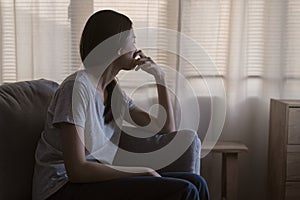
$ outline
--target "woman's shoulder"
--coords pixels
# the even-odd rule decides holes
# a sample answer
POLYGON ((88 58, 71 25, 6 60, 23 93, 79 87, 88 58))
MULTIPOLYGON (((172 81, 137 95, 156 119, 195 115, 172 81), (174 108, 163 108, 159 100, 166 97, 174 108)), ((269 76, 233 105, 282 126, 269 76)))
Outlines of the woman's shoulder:
POLYGON ((74 72, 66 77, 62 82, 60 85, 62 85, 72 82, 78 81, 82 82, 83 77, 84 79, 84 74, 85 74, 84 70, 81 70, 74 72))
POLYGON ((71 74, 63 80, 59 87, 60 89, 64 88, 75 87, 79 89, 87 89, 92 87, 91 81, 90 81, 88 76, 85 70, 80 70, 71 74))

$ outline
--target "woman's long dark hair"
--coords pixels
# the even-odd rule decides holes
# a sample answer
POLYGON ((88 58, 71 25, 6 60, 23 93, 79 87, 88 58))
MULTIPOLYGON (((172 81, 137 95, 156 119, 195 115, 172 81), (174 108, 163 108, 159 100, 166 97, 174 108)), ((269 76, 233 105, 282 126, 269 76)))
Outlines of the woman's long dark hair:
MULTIPOLYGON (((89 17, 88 21, 87 21, 83 30, 80 42, 80 54, 82 62, 85 63, 84 61, 94 48, 102 42, 111 37, 115 35, 131 29, 132 27, 132 21, 126 16, 120 13, 110 10, 100 10, 89 17)), ((106 124, 112 121, 113 117, 111 109, 111 98, 113 90, 118 86, 116 80, 114 80, 105 88, 108 94, 107 102, 105 106, 104 114, 104 121, 106 124)), ((106 61, 101 59, 105 59, 105 55, 101 58, 101 55, 99 55, 99 64, 106 61)), ((84 64, 85 68, 91 67, 84 64)), ((120 47, 124 44, 120 44, 119 43, 120 47)))

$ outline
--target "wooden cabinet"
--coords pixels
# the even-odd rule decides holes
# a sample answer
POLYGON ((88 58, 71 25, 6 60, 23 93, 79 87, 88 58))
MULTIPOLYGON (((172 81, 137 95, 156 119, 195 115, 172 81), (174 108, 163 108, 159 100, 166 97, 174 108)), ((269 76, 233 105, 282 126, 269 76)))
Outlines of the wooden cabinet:
POLYGON ((300 100, 279 100, 271 99, 270 112, 269 142, 268 178, 269 192, 269 200, 300 200, 300 100))

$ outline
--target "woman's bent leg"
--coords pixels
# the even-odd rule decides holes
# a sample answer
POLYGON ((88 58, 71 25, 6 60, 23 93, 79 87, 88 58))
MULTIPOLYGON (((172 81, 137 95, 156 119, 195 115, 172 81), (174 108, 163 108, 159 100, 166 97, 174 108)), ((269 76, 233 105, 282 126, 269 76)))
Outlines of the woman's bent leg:
POLYGON ((51 199, 60 200, 58 199, 79 200, 99 199, 112 200, 157 200, 199 200, 199 194, 198 190, 195 185, 190 182, 186 180, 170 177, 161 177, 141 176, 136 177, 132 177, 100 182, 94 183, 69 183, 65 186, 59 191, 50 198, 51 199))

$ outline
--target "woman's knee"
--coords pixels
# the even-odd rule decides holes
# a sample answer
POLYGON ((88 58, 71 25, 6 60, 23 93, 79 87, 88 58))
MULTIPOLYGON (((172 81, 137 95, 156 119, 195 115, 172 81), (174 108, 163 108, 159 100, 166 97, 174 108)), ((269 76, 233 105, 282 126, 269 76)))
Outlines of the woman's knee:
POLYGON ((185 180, 180 180, 180 181, 182 185, 183 186, 181 190, 179 191, 180 195, 176 194, 174 194, 178 197, 180 196, 183 197, 179 199, 190 200, 199 200, 199 192, 198 190, 193 183, 190 182, 185 180))
POLYGON ((206 187, 207 187, 207 184, 205 180, 202 176, 195 174, 190 174, 191 178, 191 180, 197 188, 206 187))
POLYGON ((195 182, 194 185, 197 187, 200 197, 201 200, 209 200, 210 198, 210 196, 207 184, 205 179, 201 176, 194 174, 194 177, 193 178, 195 182))
POLYGON ((177 175, 179 179, 180 178, 186 180, 192 184, 193 184, 195 189, 196 189, 199 194, 201 200, 206 200, 210 199, 210 197, 208 188, 207 184, 205 180, 202 176, 196 174, 190 173, 179 173, 181 174, 177 175))

